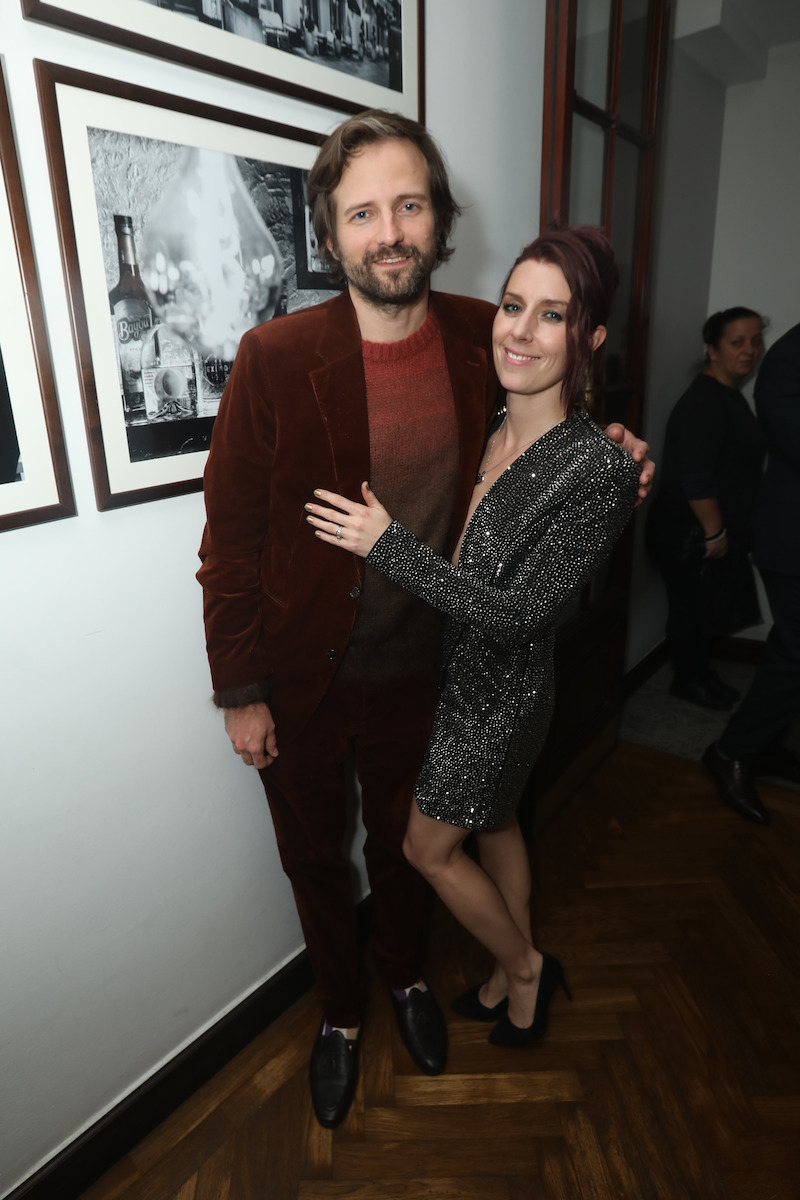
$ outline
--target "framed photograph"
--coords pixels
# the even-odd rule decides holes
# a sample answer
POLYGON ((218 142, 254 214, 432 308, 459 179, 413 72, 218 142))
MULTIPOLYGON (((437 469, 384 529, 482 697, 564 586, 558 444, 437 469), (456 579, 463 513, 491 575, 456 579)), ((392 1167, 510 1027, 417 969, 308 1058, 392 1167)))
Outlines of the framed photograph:
POLYGON ((97 502, 100 510, 199 490, 215 416, 242 335, 254 325, 325 299, 338 289, 314 255, 305 196, 305 180, 321 136, 38 61, 35 65, 71 310, 97 502))
POLYGON ((424 121, 424 0, 21 0, 25 16, 209 72, 219 74, 345 112, 357 112, 370 107, 386 107, 424 121))
POLYGON ((74 515, 75 510, 28 224, 4 79, 0 75, 0 261, 3 265, 3 286, 0 290, 0 531, 74 515))

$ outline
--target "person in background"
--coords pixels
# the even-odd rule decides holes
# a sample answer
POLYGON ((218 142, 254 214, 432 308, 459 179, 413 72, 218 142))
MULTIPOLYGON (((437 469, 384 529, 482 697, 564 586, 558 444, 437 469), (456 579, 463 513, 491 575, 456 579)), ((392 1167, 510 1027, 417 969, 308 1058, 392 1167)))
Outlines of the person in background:
MULTIPOLYGON (((438 614, 352 555, 333 555, 317 538, 303 536, 303 503, 322 479, 353 495, 367 477, 402 522, 440 554, 451 556, 465 519, 489 426, 498 411, 498 386, 492 359, 494 304, 430 290, 431 272, 452 255, 451 234, 458 211, 442 155, 425 127, 396 113, 372 109, 342 122, 323 143, 308 179, 308 199, 320 253, 347 290, 320 305, 260 325, 243 336, 214 428, 204 482, 207 522, 200 553, 207 646, 215 694, 233 750, 261 772, 283 867, 291 882, 324 1016, 311 1053, 310 1084, 314 1111, 322 1126, 335 1127, 345 1117, 355 1091, 368 982, 359 950, 351 867, 342 847, 349 814, 343 765, 354 755, 366 836, 364 855, 372 901, 371 955, 392 1000, 401 1037, 419 1069, 434 1076, 445 1068, 447 1027, 424 977, 424 937, 429 910, 429 888, 402 852, 413 792, 435 711, 441 632, 438 614)), ((642 465, 641 495, 653 479, 646 446, 616 427, 642 465)))
POLYGON ((549 230, 521 252, 507 279, 493 329, 494 365, 506 395, 506 410, 487 446, 452 563, 392 517, 367 484, 361 485, 364 505, 322 488, 306 506, 319 539, 366 559, 368 565, 447 615, 440 694, 432 736, 416 786, 404 852, 464 926, 490 950, 497 960, 490 979, 453 1001, 456 1012, 479 1021, 496 1021, 488 1040, 498 1046, 524 1047, 544 1036, 550 997, 565 981, 560 961, 532 945, 529 861, 515 811, 546 734, 554 702, 554 644, 556 618, 607 557, 636 505, 639 467, 598 429, 581 408, 592 356, 605 339, 608 314, 619 277, 610 243, 600 229, 578 228, 549 230), (481 865, 462 851, 466 837, 475 831, 481 865))
POLYGON ((721 800, 744 817, 765 826, 771 819, 755 788, 754 777, 769 776, 800 784, 800 762, 784 743, 785 735, 800 711, 800 323, 783 335, 767 352, 755 383, 756 412, 766 441, 768 456, 762 494, 755 521, 754 556, 769 600, 773 622, 751 686, 718 740, 706 749, 702 762, 714 781, 721 800))
POLYGON ((666 638, 674 674, 671 694, 707 709, 728 710, 740 695, 713 670, 709 654, 710 633, 730 633, 760 621, 750 556, 753 521, 762 479, 764 445, 758 421, 739 389, 762 355, 763 317, 749 308, 735 307, 709 316, 702 331, 707 354, 704 368, 674 406, 666 427, 660 487, 647 516, 647 544, 663 575, 668 603, 666 638), (724 569, 713 563, 726 559, 724 569))

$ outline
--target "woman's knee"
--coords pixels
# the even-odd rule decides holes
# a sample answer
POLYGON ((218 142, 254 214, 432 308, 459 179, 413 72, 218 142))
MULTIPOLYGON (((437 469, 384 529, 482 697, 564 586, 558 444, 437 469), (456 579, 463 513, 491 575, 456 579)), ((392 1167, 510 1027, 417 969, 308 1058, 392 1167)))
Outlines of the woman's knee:
POLYGON ((406 831, 403 843, 403 853, 407 861, 421 874, 426 875, 426 847, 423 839, 419 837, 418 832, 412 829, 410 824, 406 831))
POLYGON ((422 815, 414 804, 403 844, 403 853, 410 864, 426 878, 431 880, 442 870, 446 868, 463 839, 451 827, 422 815))

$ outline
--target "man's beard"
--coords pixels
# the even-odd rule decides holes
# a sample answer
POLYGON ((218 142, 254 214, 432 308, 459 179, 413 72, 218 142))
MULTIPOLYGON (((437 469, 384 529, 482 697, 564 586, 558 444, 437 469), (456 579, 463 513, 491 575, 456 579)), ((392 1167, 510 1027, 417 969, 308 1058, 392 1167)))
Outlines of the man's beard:
POLYGON ((348 285, 356 290, 368 301, 377 305, 401 306, 414 303, 427 288, 436 258, 435 245, 425 248, 401 244, 393 247, 383 247, 361 260, 349 260, 342 257, 338 247, 334 245, 333 250, 340 262, 348 285), (372 265, 375 261, 401 255, 410 261, 410 270, 404 271, 402 275, 389 273, 383 274, 372 265))

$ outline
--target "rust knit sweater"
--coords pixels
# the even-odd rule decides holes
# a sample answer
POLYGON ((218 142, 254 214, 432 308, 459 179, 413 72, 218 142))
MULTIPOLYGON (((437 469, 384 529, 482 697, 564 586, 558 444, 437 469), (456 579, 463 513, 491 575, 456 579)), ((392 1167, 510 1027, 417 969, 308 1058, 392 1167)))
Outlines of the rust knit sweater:
MULTIPOLYGON (((370 487, 389 513, 439 553, 443 552, 450 524, 457 476, 458 438, 454 404, 440 329, 431 313, 421 328, 408 338, 392 343, 362 342, 369 420, 370 452, 370 487)), ((336 677, 348 683, 411 677, 429 671, 437 662, 441 625, 440 614, 368 566, 352 636, 336 677)))

